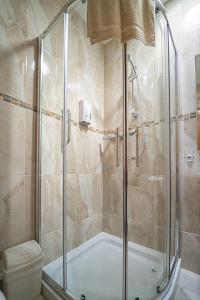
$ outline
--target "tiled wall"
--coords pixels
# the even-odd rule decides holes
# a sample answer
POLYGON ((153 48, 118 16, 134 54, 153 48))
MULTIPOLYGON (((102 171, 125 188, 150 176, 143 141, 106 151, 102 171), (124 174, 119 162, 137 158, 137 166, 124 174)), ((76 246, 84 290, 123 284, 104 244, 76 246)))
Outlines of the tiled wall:
MULTIPOLYGON (((69 249, 73 248, 102 230, 117 235, 122 234, 122 142, 120 142, 120 167, 116 167, 116 142, 102 141, 103 133, 118 127, 122 130, 122 74, 121 47, 117 42, 111 41, 103 46, 90 46, 86 38, 86 28, 78 14, 73 14, 71 25, 72 42, 69 75, 70 80, 69 93, 73 104, 70 108, 72 112, 72 140, 68 154, 68 164, 69 168, 68 179, 69 202, 68 211, 68 241, 69 249), (92 103, 93 113, 92 127, 87 130, 78 127, 78 102, 82 98, 92 103)), ((36 38, 44 29, 64 4, 63 0, 53 3, 49 1, 30 1, 21 0, 19 4, 9 0, 2 4, 0 29, 3 43, 0 52, 1 75, 0 80, 0 225, 0 252, 5 248, 35 237, 35 219, 36 111, 36 38)), ((196 108, 194 56, 200 52, 199 39, 200 28, 198 14, 200 9, 198 0, 171 0, 168 4, 168 12, 179 54, 181 90, 180 114, 189 114, 180 121, 180 174, 182 247, 183 267, 200 274, 200 230, 199 226, 200 212, 199 194, 200 190, 200 155, 196 148, 196 121, 193 117, 196 108), (184 154, 193 150, 195 159, 191 165, 184 160, 184 154)), ((152 119, 145 120, 155 122, 145 128, 145 142, 148 146, 142 160, 142 174, 138 174, 135 169, 131 169, 129 179, 130 195, 137 195, 135 202, 131 204, 129 212, 134 218, 130 239, 153 248, 162 249, 163 223, 163 191, 162 181, 153 181, 155 175, 161 177, 163 156, 160 146, 161 127, 156 126, 158 113, 154 104, 152 119)), ((61 240, 61 210, 57 209, 51 223, 48 219, 53 216, 49 213, 55 208, 61 207, 62 194, 60 193, 61 171, 56 175, 49 164, 44 177, 44 193, 47 201, 47 224, 46 247, 53 250, 49 254, 49 260, 58 257, 62 245, 56 242, 61 240)), ((55 136, 61 130, 60 107, 55 106, 54 99, 47 93, 48 107, 44 107, 44 117, 47 130, 51 129, 55 136), (55 115, 49 115, 48 110, 55 115)), ((53 146, 60 145, 60 141, 53 140, 53 146)), ((144 116, 149 116, 148 106, 144 116)), ((57 95, 55 90, 53 96, 57 95)))
MULTIPOLYGON (((117 150, 116 146, 117 146, 116 140, 112 141, 108 140, 104 140, 103 147, 103 221, 104 231, 118 236, 122 236, 123 216, 123 164, 123 144, 121 139, 119 143, 119 166, 117 166, 117 156, 116 152, 117 150)), ((116 127, 119 127, 120 134, 122 134, 123 126, 123 83, 122 60, 122 47, 120 43, 116 41, 111 41, 106 44, 104 49, 105 53, 105 62, 104 69, 105 67, 104 104, 104 130, 111 130, 111 136, 113 135, 112 131, 116 132, 116 127)))
MULTIPOLYGON (((67 247, 68 251, 76 247, 103 230, 103 217, 102 213, 103 201, 103 181, 101 157, 101 151, 103 128, 104 90, 104 48, 102 45, 92 46, 87 38, 86 24, 83 17, 79 12, 79 6, 77 9, 70 12, 69 21, 69 43, 67 97, 67 107, 71 113, 71 140, 66 150, 67 166, 67 173, 66 177, 65 188, 67 195, 67 247), (79 126, 79 100, 85 100, 91 104, 92 112, 92 117, 91 126, 87 127, 79 126)), ((58 119, 45 115, 42 120, 43 133, 42 140, 42 245, 46 255, 46 263, 62 255, 62 214, 63 182, 62 147, 61 142, 62 118, 58 119)), ((62 20, 44 41, 44 51, 45 49, 44 61, 50 72, 43 75, 43 108, 61 116, 63 107, 63 54, 61 49, 63 49, 63 23, 62 20)), ((80 8, 83 7, 81 3, 80 8)))
MULTIPOLYGON (((200 274, 200 194, 200 151, 197 150, 197 129, 196 118, 185 117, 187 118, 181 120, 180 125, 180 146, 179 155, 180 159, 179 163, 180 179, 181 233, 182 231, 182 259, 183 267, 189 270, 200 274), (194 153, 194 160, 192 163, 188 163, 184 158, 185 154, 194 153)), ((200 54, 200 21, 199 17, 200 13, 200 4, 198 0, 170 0, 167 6, 168 15, 173 32, 178 52, 180 76, 180 114, 188 114, 196 111, 197 104, 196 97, 195 59, 195 55, 200 54)))
POLYGON ((4 249, 35 237, 35 188, 36 144, 36 66, 37 41, 36 38, 44 29, 49 23, 55 15, 66 2, 61 0, 53 4, 48 1, 29 1, 21 0, 19 1, 7 1, 1 2, 0 18, 1 18, 0 26, 1 38, 0 61, 1 68, 0 85, 0 90, 1 94, 0 99, 0 253, 4 249))
MULTIPOLYGON (((139 129, 139 146, 140 158, 139 167, 136 167, 136 162, 132 157, 136 155, 136 150, 135 146, 136 142, 135 135, 128 137, 128 224, 129 222, 128 239, 151 248, 163 250, 163 240, 165 220, 164 217, 164 192, 163 179, 164 174, 163 149, 164 145, 163 138, 163 103, 157 102, 163 99, 163 94, 162 87, 160 83, 162 79, 162 61, 158 61, 160 58, 162 60, 161 49, 142 46, 140 42, 128 43, 128 51, 137 67, 137 71, 139 76, 139 95, 142 107, 142 115, 144 127, 139 129), (155 66, 154 56, 157 54, 157 63, 155 66), (150 84, 155 81, 154 85, 150 84), (158 52, 155 54, 154 50, 158 52)), ((104 189, 103 207, 104 223, 104 231, 118 236, 122 236, 123 206, 123 176, 122 161, 123 157, 122 148, 122 140, 120 140, 120 160, 118 168, 116 165, 116 140, 114 141, 104 141, 103 169, 104 189)), ((104 129, 114 129, 118 126, 122 134, 123 108, 122 48, 120 43, 115 41, 111 41, 105 45, 105 81, 104 123, 104 129)), ((137 121, 131 121, 132 103, 131 95, 132 91, 131 83, 129 81, 128 86, 128 127, 133 128, 141 123, 141 117, 139 113, 137 121)), ((134 109, 139 112, 138 89, 136 81, 134 81, 134 109)), ((131 72, 130 64, 128 64, 128 76, 131 72)), ((160 38, 160 32, 158 32, 158 38, 160 38)))

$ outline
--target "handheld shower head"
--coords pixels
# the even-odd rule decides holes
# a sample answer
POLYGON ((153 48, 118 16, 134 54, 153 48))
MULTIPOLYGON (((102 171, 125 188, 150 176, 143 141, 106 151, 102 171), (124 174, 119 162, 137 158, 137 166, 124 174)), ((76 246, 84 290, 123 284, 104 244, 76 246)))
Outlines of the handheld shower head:
POLYGON ((128 77, 128 81, 130 82, 138 78, 137 69, 133 62, 131 58, 131 56, 128 52, 127 56, 129 63, 130 63, 132 68, 131 73, 128 77))

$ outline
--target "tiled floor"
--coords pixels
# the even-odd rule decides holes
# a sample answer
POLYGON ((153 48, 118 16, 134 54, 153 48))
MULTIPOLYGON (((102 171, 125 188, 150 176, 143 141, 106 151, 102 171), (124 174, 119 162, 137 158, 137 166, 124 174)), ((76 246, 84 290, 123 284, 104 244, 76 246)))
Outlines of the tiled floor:
POLYGON ((200 276, 196 274, 183 269, 182 268, 180 277, 177 291, 176 295, 175 300, 200 300, 200 276))
POLYGON ((35 300, 46 300, 46 298, 45 298, 41 295, 35 300))
POLYGON ((179 287, 177 291, 175 300, 200 300, 200 294, 195 293, 187 289, 183 288, 181 288, 179 287))

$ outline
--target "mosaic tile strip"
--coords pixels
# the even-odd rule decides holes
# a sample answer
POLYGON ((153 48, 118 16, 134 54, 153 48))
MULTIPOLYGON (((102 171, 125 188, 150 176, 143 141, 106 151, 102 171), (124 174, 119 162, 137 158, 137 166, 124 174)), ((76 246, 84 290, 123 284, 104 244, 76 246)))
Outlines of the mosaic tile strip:
POLYGON ((29 104, 21 100, 15 98, 11 96, 1 93, 0 94, 0 100, 8 103, 13 104, 20 107, 31 110, 35 112, 37 111, 37 107, 29 104))
MULTIPOLYGON (((35 106, 20 100, 16 98, 0 92, 0 101, 3 101, 32 111, 37 112, 37 107, 35 106)), ((107 135, 115 133, 115 129, 108 130, 104 130, 96 128, 92 126, 81 126, 78 121, 71 120, 74 127, 75 126, 80 126, 82 129, 101 134, 107 135)), ((192 113, 184 114, 180 114, 179 116, 175 116, 171 117, 171 121, 174 122, 178 120, 182 121, 186 121, 191 119, 196 118, 197 114, 196 112, 190 112, 192 113)), ((42 110, 42 114, 56 119, 57 120, 62 120, 62 115, 43 109, 42 110)), ((157 126, 166 120, 163 118, 159 119, 161 120, 153 121, 155 120, 147 121, 143 122, 143 126, 146 127, 150 127, 151 125, 155 125, 157 126)), ((134 128, 130 127, 129 130, 134 128)), ((142 125, 138 126, 141 127, 141 126, 142 125)))

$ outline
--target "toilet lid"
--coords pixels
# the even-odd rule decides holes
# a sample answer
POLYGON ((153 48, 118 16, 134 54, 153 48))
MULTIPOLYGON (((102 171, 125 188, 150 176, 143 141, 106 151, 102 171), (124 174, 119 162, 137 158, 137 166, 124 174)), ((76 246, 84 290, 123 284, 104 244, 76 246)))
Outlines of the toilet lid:
POLYGON ((3 293, 0 291, 0 300, 6 300, 6 299, 3 293))

